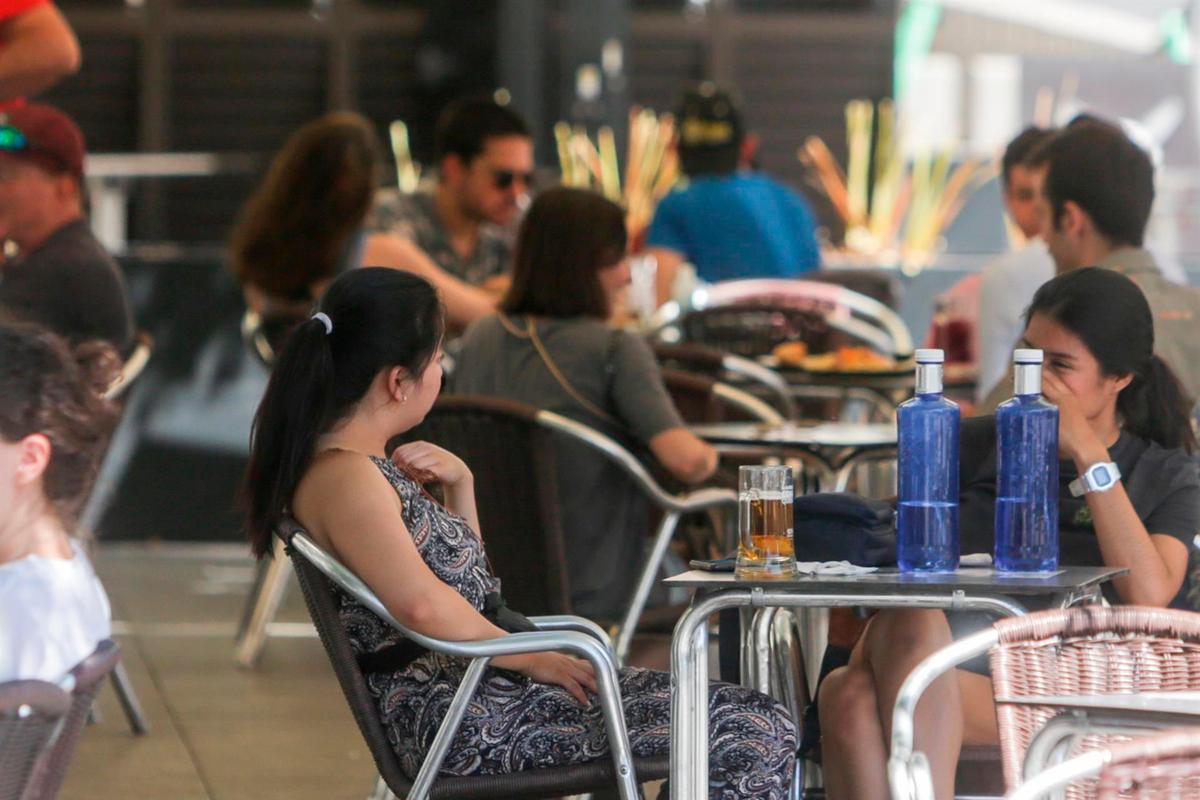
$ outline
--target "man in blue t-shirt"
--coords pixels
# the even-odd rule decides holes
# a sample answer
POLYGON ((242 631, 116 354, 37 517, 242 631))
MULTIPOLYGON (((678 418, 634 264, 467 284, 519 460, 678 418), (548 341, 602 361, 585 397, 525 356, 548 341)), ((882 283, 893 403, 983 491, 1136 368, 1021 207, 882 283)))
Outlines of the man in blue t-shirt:
POLYGON ((819 251, 815 236, 813 214, 805 201, 794 191, 764 175, 744 168, 753 149, 753 137, 746 136, 737 110, 729 94, 706 82, 685 94, 679 114, 677 145, 682 170, 688 179, 684 187, 661 198, 646 237, 647 248, 658 260, 657 292, 660 303, 670 298, 679 267, 684 261, 693 264, 701 281, 712 282, 755 277, 792 277, 819 266, 819 251))

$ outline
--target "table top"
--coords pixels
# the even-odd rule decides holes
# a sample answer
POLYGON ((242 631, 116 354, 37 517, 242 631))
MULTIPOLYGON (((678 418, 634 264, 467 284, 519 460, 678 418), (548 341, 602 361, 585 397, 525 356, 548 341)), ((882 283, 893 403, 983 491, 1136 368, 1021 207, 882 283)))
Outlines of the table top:
POLYGON ((780 425, 769 425, 758 423, 726 422, 690 426, 691 431, 699 437, 713 443, 728 444, 839 448, 854 447, 879 447, 894 446, 898 440, 895 423, 852 424, 848 423, 825 423, 814 425, 799 425, 791 422, 780 425))
POLYGON ((823 593, 827 592, 873 594, 884 592, 899 594, 927 594, 931 592, 951 592, 957 590, 1012 596, 1058 595, 1088 589, 1126 573, 1128 569, 1105 567, 1064 567, 1050 576, 998 572, 990 568, 961 568, 955 573, 924 574, 920 573, 901 573, 895 566, 860 575, 802 575, 781 579, 737 579, 733 573, 692 570, 664 580, 669 585, 713 591, 737 588, 758 588, 801 593, 823 593))
POLYGON ((1182 691, 1178 692, 1145 692, 1134 694, 1047 695, 996 698, 998 702, 1028 705, 1039 705, 1087 710, 1129 711, 1200 716, 1200 691, 1182 691))

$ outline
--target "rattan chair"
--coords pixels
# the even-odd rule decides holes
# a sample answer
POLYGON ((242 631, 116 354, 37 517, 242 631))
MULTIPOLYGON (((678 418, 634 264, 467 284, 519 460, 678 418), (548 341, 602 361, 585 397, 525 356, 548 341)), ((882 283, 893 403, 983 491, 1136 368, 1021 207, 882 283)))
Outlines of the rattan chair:
POLYGON ((1125 798, 1200 798, 1200 727, 1187 727, 1143 736, 1090 751, 1058 764, 1031 778, 1007 796, 1006 800, 1041 800, 1055 797, 1056 793, 1084 780, 1092 782, 1097 800, 1121 800, 1125 798))
POLYGON ((638 781, 663 778, 668 771, 668 756, 634 760, 630 751, 617 681, 616 665, 606 634, 594 624, 574 616, 533 617, 540 630, 483 641, 445 641, 418 634, 401 626, 361 580, 311 541, 296 523, 286 519, 276 533, 285 540, 308 607, 354 716, 374 758, 381 777, 395 795, 416 800, 427 798, 524 798, 557 797, 617 785, 623 800, 638 798, 638 781), (559 649, 590 661, 595 670, 612 759, 494 776, 462 777, 438 776, 439 769, 489 660, 497 656, 559 649), (472 660, 416 778, 410 778, 403 772, 378 715, 378 702, 370 692, 340 618, 335 586, 355 599, 411 641, 429 650, 472 660))
POLYGON ((46 757, 62 722, 71 707, 71 698, 62 688, 47 682, 31 680, 17 680, 0 683, 0 800, 25 800, 38 763, 46 757))
MULTIPOLYGON (((1050 610, 999 620, 990 628, 957 641, 919 663, 901 687, 894 710, 889 775, 894 798, 932 798, 927 760, 913 749, 913 714, 921 694, 938 676, 975 656, 988 652, 995 694, 1005 785, 1011 790, 1040 770, 1047 756, 1070 738, 1087 750, 1105 744, 1105 736, 1076 735, 1096 732, 1095 726, 1064 726, 1063 707, 1031 704, 1021 698, 1090 694, 1127 694, 1147 691, 1172 692, 1200 690, 1200 614, 1160 608, 1089 606, 1050 610), (1037 735, 1044 729, 1055 728, 1053 739, 1037 735)), ((1153 727, 1149 722, 1108 717, 1104 732, 1131 731, 1153 727)), ((1094 787, 1072 790, 1074 798, 1094 797, 1094 787)))
POLYGON ((52 800, 58 795, 65 778, 80 737, 87 723, 95 697, 106 677, 113 673, 120 661, 120 648, 113 640, 103 640, 94 652, 86 658, 69 673, 73 687, 70 694, 70 709, 62 723, 61 729, 44 759, 38 764, 29 788, 23 800, 52 800))

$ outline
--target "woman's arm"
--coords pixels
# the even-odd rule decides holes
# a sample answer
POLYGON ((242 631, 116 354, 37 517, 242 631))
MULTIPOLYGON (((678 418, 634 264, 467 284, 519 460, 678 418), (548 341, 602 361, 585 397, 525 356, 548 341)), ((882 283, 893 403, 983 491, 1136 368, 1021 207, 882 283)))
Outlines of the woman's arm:
POLYGON ((678 479, 687 483, 697 483, 709 477, 716 469, 718 458, 715 448, 700 439, 685 428, 673 428, 660 433, 650 439, 649 446, 652 452, 661 464, 678 479))
MULTIPOLYGON (((1184 581, 1187 564, 1187 548, 1171 536, 1148 532, 1126 493, 1123 482, 1104 492, 1088 492, 1085 499, 1092 516, 1101 555, 1105 565, 1130 568, 1129 574, 1113 581, 1123 601, 1130 604, 1164 607, 1174 598, 1184 581)), ((1108 450, 1094 430, 1070 390, 1051 370, 1043 370, 1043 390, 1046 397, 1058 405, 1060 421, 1059 443, 1062 454, 1072 459, 1081 473, 1093 464, 1112 460, 1108 450)))
POLYGON ((488 292, 459 280, 441 268, 414 243, 392 234, 376 233, 367 237, 363 258, 364 266, 382 266, 406 270, 421 276, 436 287, 445 305, 448 319, 456 328, 464 328, 471 322, 495 311, 495 300, 488 292))
POLYGON ((435 476, 442 485, 446 507, 466 520, 475 532, 482 538, 475 497, 473 475, 465 463, 454 454, 428 442, 418 441, 401 445, 392 454, 392 460, 435 476))
MULTIPOLYGON (((398 622, 416 632, 451 641, 490 640, 507 634, 490 622, 454 589, 441 581, 423 561, 403 520, 401 503, 394 489, 371 462, 359 454, 344 452, 328 455, 310 469, 299 488, 293 504, 296 516, 317 541, 366 583, 398 622)), ((520 672, 539 682, 560 684, 584 704, 588 702, 584 689, 595 691, 595 678, 588 663, 556 653, 534 653, 494 658, 493 666, 520 672)))

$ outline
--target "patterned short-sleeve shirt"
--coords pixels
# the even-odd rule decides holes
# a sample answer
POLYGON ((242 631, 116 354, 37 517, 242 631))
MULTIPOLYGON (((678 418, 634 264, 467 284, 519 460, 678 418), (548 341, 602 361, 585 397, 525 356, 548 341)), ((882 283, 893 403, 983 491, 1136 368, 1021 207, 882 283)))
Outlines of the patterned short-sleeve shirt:
POLYGON ((446 231, 436 213, 433 193, 426 191, 403 195, 393 188, 378 191, 368 226, 371 231, 395 234, 416 244, 440 267, 456 277, 472 285, 478 285, 508 269, 512 240, 507 230, 486 223, 481 226, 475 252, 468 257, 463 257, 453 247, 446 231))

